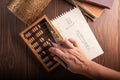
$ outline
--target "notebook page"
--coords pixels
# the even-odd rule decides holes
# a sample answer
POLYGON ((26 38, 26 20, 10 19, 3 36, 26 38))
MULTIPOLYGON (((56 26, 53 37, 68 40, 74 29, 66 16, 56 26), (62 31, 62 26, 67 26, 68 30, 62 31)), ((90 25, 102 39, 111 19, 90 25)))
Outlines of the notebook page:
POLYGON ((85 54, 88 58, 89 59, 93 59, 102 54, 103 54, 103 51, 96 39, 90 28, 81 12, 79 9, 80 8, 75 8, 71 10, 65 13, 64 13, 53 20, 51 20, 51 21, 54 26, 58 31, 64 39, 72 38, 76 40, 80 46, 85 52, 85 54))

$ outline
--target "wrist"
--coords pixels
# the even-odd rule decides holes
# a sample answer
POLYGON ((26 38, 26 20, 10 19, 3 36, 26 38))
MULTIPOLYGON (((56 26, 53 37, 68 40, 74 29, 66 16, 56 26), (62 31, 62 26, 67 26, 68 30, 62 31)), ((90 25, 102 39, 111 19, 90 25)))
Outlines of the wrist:
POLYGON ((87 64, 87 68, 88 67, 86 70, 84 75, 92 79, 97 79, 100 75, 101 77, 102 72, 100 71, 103 71, 103 67, 100 67, 102 66, 98 64, 93 61, 89 61, 87 64))
POLYGON ((91 66, 92 64, 91 60, 86 60, 84 61, 83 62, 82 67, 82 71, 79 71, 79 74, 82 74, 86 76, 91 70, 90 64, 91 66), (88 73, 88 71, 89 71, 89 72, 88 73))
POLYGON ((86 60, 84 63, 84 68, 82 72, 83 73, 80 72, 79 74, 83 74, 83 75, 88 77, 91 78, 93 77, 91 77, 94 72, 94 62, 90 60, 86 60))

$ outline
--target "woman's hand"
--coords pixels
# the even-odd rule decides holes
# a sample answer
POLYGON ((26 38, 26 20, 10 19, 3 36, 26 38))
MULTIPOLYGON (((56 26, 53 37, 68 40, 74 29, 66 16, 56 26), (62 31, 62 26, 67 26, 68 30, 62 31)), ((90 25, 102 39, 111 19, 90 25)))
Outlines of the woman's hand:
POLYGON ((90 78, 100 80, 120 80, 120 72, 113 70, 109 68, 103 66, 87 59, 84 54, 84 53, 80 47, 78 45, 76 41, 72 39, 67 39, 69 40, 63 40, 58 44, 54 44, 55 47, 52 47, 48 50, 57 56, 54 57, 54 59, 62 65, 69 70, 74 73, 82 74, 90 78), (67 67, 63 64, 66 63, 67 65, 67 67))
POLYGON ((59 44, 54 44, 55 47, 52 47, 48 50, 57 56, 54 57, 54 61, 55 60, 58 62, 64 67, 71 71, 71 72, 83 74, 88 70, 88 65, 90 61, 85 57, 84 53, 75 40, 71 39, 67 39, 69 40, 61 40, 59 44), (63 62, 63 61, 67 64, 67 68, 63 62))

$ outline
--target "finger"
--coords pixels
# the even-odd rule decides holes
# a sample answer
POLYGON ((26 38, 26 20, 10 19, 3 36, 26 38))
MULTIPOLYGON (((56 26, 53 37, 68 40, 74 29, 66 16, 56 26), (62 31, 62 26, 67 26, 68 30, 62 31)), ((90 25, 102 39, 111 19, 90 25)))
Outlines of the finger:
POLYGON ((66 53, 67 49, 67 48, 60 44, 56 45, 55 47, 59 49, 64 53, 66 53))
POLYGON ((55 55, 56 55, 62 59, 65 59, 66 55, 65 53, 64 55, 64 52, 57 48, 53 47, 49 48, 49 51, 51 52, 55 55))
POLYGON ((60 45, 61 44, 52 43, 54 42, 50 43, 54 46, 53 47, 57 48, 64 52, 65 53, 66 52, 66 48, 60 45))
POLYGON ((61 41, 61 46, 63 46, 69 48, 73 48, 74 47, 72 43, 67 40, 61 40, 60 43, 61 41))
MULTIPOLYGON (((57 43, 50 42, 53 46, 54 47, 59 49, 65 53, 66 51, 66 47, 60 44, 55 44, 57 43)), ((72 44, 72 46, 73 46, 73 45, 72 44)))
POLYGON ((68 67, 66 63, 65 64, 65 60, 63 64, 62 58, 61 60, 59 57, 55 56, 54 59, 56 61, 61 64, 64 68, 67 68, 68 67))
POLYGON ((60 45, 62 44, 57 44, 52 42, 53 47, 61 49, 64 49, 66 47, 62 46, 60 45))
POLYGON ((74 46, 75 47, 79 47, 78 43, 76 43, 78 42, 73 39, 71 38, 67 40, 70 41, 74 46))

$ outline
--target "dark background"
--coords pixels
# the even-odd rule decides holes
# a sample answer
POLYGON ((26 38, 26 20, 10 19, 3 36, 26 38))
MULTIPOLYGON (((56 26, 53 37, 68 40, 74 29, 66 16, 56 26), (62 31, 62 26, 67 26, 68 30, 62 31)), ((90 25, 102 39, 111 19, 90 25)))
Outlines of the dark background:
MULTIPOLYGON (((66 70, 62 67, 60 66, 56 68, 56 69, 49 73, 46 72, 41 64, 38 63, 36 59, 32 56, 32 52, 30 50, 23 41, 20 37, 19 34, 19 33, 28 26, 25 24, 13 15, 6 7, 6 6, 9 1, 10 0, 0 0, 0 80, 22 80, 26 79, 31 80, 80 80, 87 79, 86 77, 79 75, 74 74, 66 70)), ((98 19, 94 22, 92 22, 88 19, 86 18, 92 30, 101 46, 104 51, 104 54, 100 56, 93 60, 94 61, 100 64, 113 69, 120 71, 120 44, 119 42, 120 38, 119 33, 120 35, 120 21, 119 17, 120 9, 118 0, 114 0, 114 2, 113 6, 111 10, 108 10, 106 9, 99 19, 98 19)), ((52 1, 48 6, 40 15, 46 14, 50 20, 54 18, 63 12, 70 9, 72 6, 62 0, 52 0, 52 1)))

